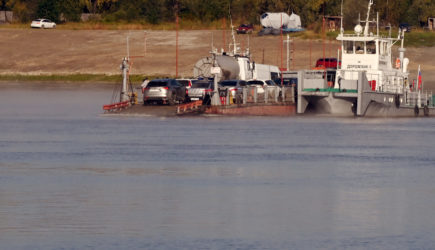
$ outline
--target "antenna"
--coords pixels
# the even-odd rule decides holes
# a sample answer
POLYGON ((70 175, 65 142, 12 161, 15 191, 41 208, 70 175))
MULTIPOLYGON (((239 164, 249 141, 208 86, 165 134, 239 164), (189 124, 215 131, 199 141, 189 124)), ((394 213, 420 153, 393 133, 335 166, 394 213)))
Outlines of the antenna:
POLYGON ((212 31, 211 33, 212 37, 211 46, 211 51, 214 51, 214 35, 212 31))
POLYGON ((365 27, 364 32, 364 36, 368 36, 369 26, 369 19, 371 7, 373 4, 373 0, 370 0, 368 5, 368 9, 367 14, 365 27))
POLYGON ((126 39, 127 45, 126 43, 127 47, 126 50, 127 48, 127 59, 129 59, 130 58, 129 53, 129 34, 126 39))
POLYGON ((341 22, 340 31, 342 35, 344 33, 343 24, 343 0, 341 2, 341 22))
POLYGON ((377 26, 377 35, 379 38, 379 12, 377 12, 377 18, 376 22, 377 26))
POLYGON ((233 43, 233 55, 236 55, 237 53, 237 45, 236 41, 234 28, 232 20, 231 11, 231 7, 229 4, 229 16, 231 24, 231 31, 233 43))

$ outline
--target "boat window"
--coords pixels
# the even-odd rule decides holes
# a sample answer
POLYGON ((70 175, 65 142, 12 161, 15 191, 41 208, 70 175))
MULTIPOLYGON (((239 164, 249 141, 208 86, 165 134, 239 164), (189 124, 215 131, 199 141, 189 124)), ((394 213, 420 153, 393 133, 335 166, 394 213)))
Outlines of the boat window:
POLYGON ((356 42, 355 43, 355 53, 358 54, 364 54, 364 50, 365 46, 364 42, 360 42, 358 41, 356 42))
POLYGON ((344 47, 343 50, 346 54, 353 54, 353 41, 344 41, 343 46, 344 47))
POLYGON ((366 48, 366 53, 369 54, 376 54, 376 42, 374 41, 369 41, 368 43, 367 41, 366 48))

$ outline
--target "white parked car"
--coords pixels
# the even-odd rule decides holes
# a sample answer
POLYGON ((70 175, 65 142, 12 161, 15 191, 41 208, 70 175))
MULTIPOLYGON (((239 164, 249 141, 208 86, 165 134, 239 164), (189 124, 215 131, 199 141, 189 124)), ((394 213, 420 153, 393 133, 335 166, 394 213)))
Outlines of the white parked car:
POLYGON ((57 24, 47 19, 37 19, 31 22, 31 28, 55 28, 57 24))
POLYGON ((276 90, 280 91, 279 90, 279 87, 271 80, 249 80, 247 83, 248 86, 256 86, 257 88, 257 93, 260 94, 264 94, 264 93, 267 88, 268 94, 269 96, 273 96, 276 90))

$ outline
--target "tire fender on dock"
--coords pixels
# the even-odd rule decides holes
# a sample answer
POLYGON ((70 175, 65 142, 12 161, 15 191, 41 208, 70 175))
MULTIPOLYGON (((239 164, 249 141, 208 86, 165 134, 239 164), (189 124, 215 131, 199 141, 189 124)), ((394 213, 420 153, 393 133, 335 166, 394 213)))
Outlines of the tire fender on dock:
POLYGON ((395 98, 394 102, 395 100, 395 104, 396 108, 399 108, 401 103, 400 96, 398 95, 396 95, 395 98))
POLYGON ((426 104, 423 109, 424 115, 426 117, 430 116, 429 115, 429 108, 426 104))
POLYGON ((416 117, 419 115, 419 108, 416 104, 414 108, 414 113, 416 117))

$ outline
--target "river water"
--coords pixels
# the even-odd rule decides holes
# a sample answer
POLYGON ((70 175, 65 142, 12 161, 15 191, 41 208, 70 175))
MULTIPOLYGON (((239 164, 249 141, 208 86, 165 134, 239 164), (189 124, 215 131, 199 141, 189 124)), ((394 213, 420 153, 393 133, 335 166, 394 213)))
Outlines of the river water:
POLYGON ((72 85, 2 83, 0 89, 0 249, 435 249, 435 118, 383 119, 310 117, 204 117, 172 118, 102 115, 102 106, 110 101, 113 88, 103 85, 82 86, 72 85))

